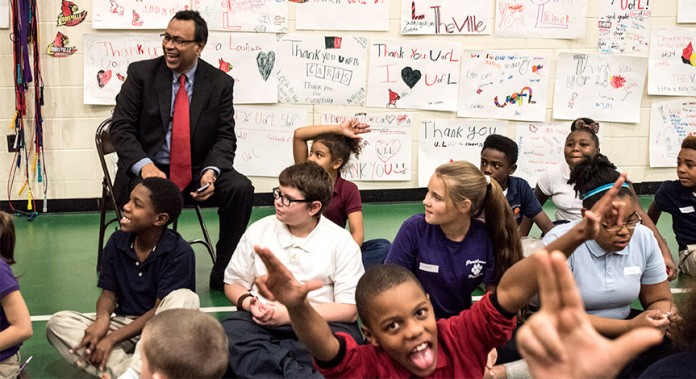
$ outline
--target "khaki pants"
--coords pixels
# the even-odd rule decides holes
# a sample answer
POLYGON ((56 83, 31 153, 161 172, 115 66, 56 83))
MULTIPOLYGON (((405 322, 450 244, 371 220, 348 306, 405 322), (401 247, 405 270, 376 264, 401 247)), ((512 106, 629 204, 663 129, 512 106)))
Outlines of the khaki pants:
MULTIPOLYGON (((95 322, 96 316, 86 315, 72 311, 62 311, 53 315, 49 320, 46 327, 47 340, 52 344, 66 361, 94 376, 99 377, 100 373, 98 368, 86 362, 80 357, 69 351, 81 342, 86 328, 95 322)), ((128 340, 122 341, 114 346, 107 361, 106 367, 111 373, 113 378, 121 375, 130 367, 139 373, 141 362, 140 351, 136 348, 140 335, 128 340)), ((156 313, 166 310, 182 308, 191 309, 199 309, 200 301, 197 294, 187 289, 180 289, 170 293, 161 301, 156 313)), ((110 331, 116 330, 134 321, 138 317, 115 315, 111 317, 110 331)))
POLYGON ((687 245, 687 249, 679 252, 680 260, 679 267, 680 271, 696 278, 696 243, 691 245, 687 245))
POLYGON ((18 351, 17 353, 0 362, 0 379, 15 379, 19 375, 20 363, 20 355, 18 351))

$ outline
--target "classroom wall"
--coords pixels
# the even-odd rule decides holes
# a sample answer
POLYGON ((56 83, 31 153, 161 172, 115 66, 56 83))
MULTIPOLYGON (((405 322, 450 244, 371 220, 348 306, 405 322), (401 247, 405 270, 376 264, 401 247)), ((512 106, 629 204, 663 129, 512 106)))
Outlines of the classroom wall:
MULTIPOLYGON (((94 32, 91 27, 91 13, 82 24, 74 27, 56 26, 56 18, 60 10, 61 0, 39 0, 41 65, 45 87, 45 105, 43 109, 45 136, 45 152, 49 183, 48 199, 81 199, 96 198, 101 195, 101 170, 94 145, 94 132, 98 124, 111 114, 111 106, 83 105, 83 65, 82 34, 94 32), (59 30, 64 31, 79 51, 67 58, 54 58, 45 54, 46 47, 59 30)), ((585 38, 573 40, 496 38, 494 34, 482 36, 400 36, 400 1, 391 0, 390 9, 390 26, 388 32, 362 32, 340 33, 346 35, 449 41, 461 43, 463 49, 536 50, 548 51, 553 54, 546 121, 553 122, 551 107, 553 97, 555 58, 559 52, 597 53, 597 0, 589 0, 585 38)), ((648 96, 644 88, 641 106, 641 122, 637 124, 602 123, 603 130, 602 151, 627 172, 635 183, 659 181, 675 177, 674 168, 653 169, 649 167, 649 151, 648 142, 651 101, 679 99, 675 97, 648 96)), ((11 54, 10 31, 3 28, 0 32, 0 83, 0 122, 7 134, 12 132, 9 128, 14 112, 13 59, 11 54)), ((361 189, 417 188, 418 119, 426 118, 456 118, 455 112, 414 111, 412 152, 414 169, 410 181, 396 182, 357 182, 361 189)), ((676 24, 677 0, 650 1, 652 27, 675 26, 688 27, 694 24, 676 24)), ((284 107, 298 108, 308 110, 316 123, 321 112, 381 112, 385 109, 315 105, 301 105, 283 104, 284 107)), ((3 133, 0 134, 0 188, 6 188, 14 155, 6 152, 3 133)), ((274 178, 251 177, 258 192, 268 192, 277 184, 274 178)), ((11 195, 12 199, 26 199, 26 195, 16 196, 24 177, 19 175, 11 195)), ((91 11, 91 0, 75 0, 81 10, 91 11)), ((290 31, 295 32, 294 3, 290 3, 290 31)), ((35 196, 42 191, 34 175, 32 179, 35 196)), ((507 136, 515 137, 515 123, 511 122, 507 136)), ((0 199, 7 200, 7 191, 0 191, 0 199)))

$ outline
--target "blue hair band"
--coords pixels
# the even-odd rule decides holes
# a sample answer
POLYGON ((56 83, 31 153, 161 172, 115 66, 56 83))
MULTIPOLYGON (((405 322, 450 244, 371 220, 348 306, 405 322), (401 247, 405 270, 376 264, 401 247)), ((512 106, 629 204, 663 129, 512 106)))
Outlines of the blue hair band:
MULTIPOLYGON (((608 190, 613 187, 614 183, 610 183, 603 185, 593 189, 582 195, 581 198, 583 201, 597 194, 608 190)), ((621 186, 621 187, 626 188, 630 188, 628 184, 624 182, 621 186)))

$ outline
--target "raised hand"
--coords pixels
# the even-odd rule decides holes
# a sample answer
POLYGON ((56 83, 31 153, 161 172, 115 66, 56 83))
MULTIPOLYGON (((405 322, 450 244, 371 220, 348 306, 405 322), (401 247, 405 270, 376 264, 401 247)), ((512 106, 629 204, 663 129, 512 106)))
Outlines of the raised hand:
POLYGON ((359 134, 367 133, 371 131, 369 124, 359 122, 357 119, 353 118, 344 121, 339 125, 339 129, 340 133, 348 137, 353 138, 360 138, 359 134))
POLYGON ((539 250, 533 258, 539 266, 538 279, 542 307, 518 330, 517 341, 520 352, 527 362, 533 377, 544 378, 569 378, 614 377, 628 361, 646 349, 662 340, 662 333, 654 328, 640 328, 633 330, 614 340, 610 340, 600 335, 592 326, 583 306, 582 299, 567 265, 565 256, 559 252, 549 254, 544 250, 539 250))
POLYGON ((593 240, 599 232, 601 224, 603 224, 609 227, 623 224, 625 217, 624 210, 625 206, 625 202, 615 199, 626 179, 627 173, 621 173, 620 177, 615 181, 613 186, 604 195, 600 200, 596 202, 592 208, 584 211, 583 220, 581 221, 583 234, 586 240, 593 240))
POLYGON ((268 277, 266 281, 266 286, 275 299, 287 307, 294 307, 303 305, 309 292, 321 288, 323 283, 319 280, 313 280, 306 283, 302 283, 296 280, 292 274, 273 254, 268 248, 262 248, 258 246, 253 246, 256 252, 264 263, 268 272, 268 277))

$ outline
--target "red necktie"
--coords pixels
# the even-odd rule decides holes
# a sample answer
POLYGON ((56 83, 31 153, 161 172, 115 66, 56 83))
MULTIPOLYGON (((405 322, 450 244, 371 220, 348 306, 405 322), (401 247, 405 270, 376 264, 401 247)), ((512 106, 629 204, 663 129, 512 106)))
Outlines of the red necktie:
POLYGON ((181 74, 179 78, 180 85, 175 98, 172 126, 170 157, 170 179, 183 191, 192 180, 190 129, 189 105, 188 94, 185 85, 187 79, 185 74, 181 74))

